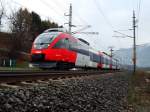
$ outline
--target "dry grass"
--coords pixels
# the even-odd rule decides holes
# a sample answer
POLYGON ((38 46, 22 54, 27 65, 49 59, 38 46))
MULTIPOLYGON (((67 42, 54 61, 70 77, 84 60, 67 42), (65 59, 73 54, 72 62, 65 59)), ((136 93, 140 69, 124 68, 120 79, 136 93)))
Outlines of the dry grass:
POLYGON ((128 100, 129 104, 133 106, 134 110, 138 112, 150 112, 150 73, 148 73, 141 71, 137 71, 139 72, 135 72, 137 73, 131 76, 130 84, 129 93, 128 100))

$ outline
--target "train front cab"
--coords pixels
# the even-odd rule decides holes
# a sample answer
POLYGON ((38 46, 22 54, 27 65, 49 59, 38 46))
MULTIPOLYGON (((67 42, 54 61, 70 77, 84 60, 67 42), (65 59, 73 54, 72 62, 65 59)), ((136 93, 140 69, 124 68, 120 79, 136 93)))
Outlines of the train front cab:
POLYGON ((68 45, 68 40, 67 36, 69 35, 59 34, 55 32, 56 33, 44 33, 37 37, 34 42, 32 47, 31 54, 31 64, 34 66, 42 68, 50 68, 55 67, 59 64, 61 64, 62 67, 62 63, 71 63, 73 65, 75 61, 76 55, 76 53, 72 51, 68 50, 69 44, 68 45), (52 40, 51 42, 48 40, 52 40), (51 36, 52 35, 54 36, 51 36))

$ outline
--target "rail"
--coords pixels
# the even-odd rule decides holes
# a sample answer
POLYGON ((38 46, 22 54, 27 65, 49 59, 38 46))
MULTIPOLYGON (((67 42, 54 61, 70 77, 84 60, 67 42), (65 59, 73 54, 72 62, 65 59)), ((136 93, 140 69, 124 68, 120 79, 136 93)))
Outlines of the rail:
POLYGON ((11 84, 15 84, 26 81, 31 82, 36 82, 38 80, 42 80, 46 81, 52 79, 52 80, 63 79, 71 78, 76 77, 81 77, 93 75, 98 75, 106 73, 110 73, 115 72, 117 71, 109 71, 105 70, 101 71, 95 70, 96 71, 92 70, 88 70, 90 71, 22 71, 8 72, 10 71, 3 72, 5 71, 1 72, 0 73, 0 84, 4 83, 11 84))

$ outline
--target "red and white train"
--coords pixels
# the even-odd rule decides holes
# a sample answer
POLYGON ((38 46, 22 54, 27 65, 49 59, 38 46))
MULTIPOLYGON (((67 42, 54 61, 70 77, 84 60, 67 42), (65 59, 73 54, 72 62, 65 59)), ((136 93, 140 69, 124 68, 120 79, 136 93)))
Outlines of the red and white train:
POLYGON ((38 36, 33 43, 33 45, 31 51, 31 65, 36 67, 43 68, 57 68, 62 69, 79 68, 83 68, 87 69, 88 68, 107 69, 119 69, 119 64, 117 60, 118 59, 114 59, 110 56, 103 52, 97 51, 90 47, 89 43, 82 39, 76 38, 62 30, 63 29, 55 28, 53 29, 49 29, 47 30, 43 33, 38 36))

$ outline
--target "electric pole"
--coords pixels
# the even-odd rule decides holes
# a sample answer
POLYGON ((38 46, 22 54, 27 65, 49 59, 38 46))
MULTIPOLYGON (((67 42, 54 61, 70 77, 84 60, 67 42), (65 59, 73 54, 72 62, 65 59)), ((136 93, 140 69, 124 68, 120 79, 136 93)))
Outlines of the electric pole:
POLYGON ((73 25, 72 24, 72 4, 70 4, 69 13, 68 15, 64 14, 66 15, 64 16, 69 16, 69 22, 67 23, 64 24, 68 24, 68 28, 69 34, 72 34, 71 27, 75 26, 73 25))
POLYGON ((70 4, 70 5, 69 18, 69 33, 71 34, 72 21, 72 4, 70 4))
POLYGON ((110 56, 113 57, 113 51, 114 51, 112 46, 108 47, 110 48, 110 56))
POLYGON ((88 25, 83 28, 78 30, 74 32, 73 33, 71 28, 74 27, 76 27, 76 25, 73 25, 72 22, 72 4, 70 4, 69 13, 68 15, 64 14, 66 15, 64 16, 69 16, 69 22, 64 24, 68 24, 68 30, 69 34, 78 34, 76 33, 81 34, 88 34, 97 35, 100 33, 98 32, 81 32, 81 31, 91 27, 91 25, 88 25))
POLYGON ((136 59, 137 61, 136 54, 136 21, 135 12, 133 9, 133 18, 132 16, 133 20, 133 26, 132 27, 134 28, 129 30, 133 30, 133 36, 127 35, 123 33, 117 31, 113 31, 120 34, 123 36, 113 36, 116 37, 128 37, 133 39, 133 55, 132 59, 133 63, 133 74, 135 74, 136 70, 136 59))
POLYGON ((135 18, 136 20, 135 13, 133 10, 133 40, 134 38, 133 42, 134 40, 133 47, 133 58, 134 70, 134 74, 136 71, 136 35, 135 30, 136 26, 136 22, 135 18))

